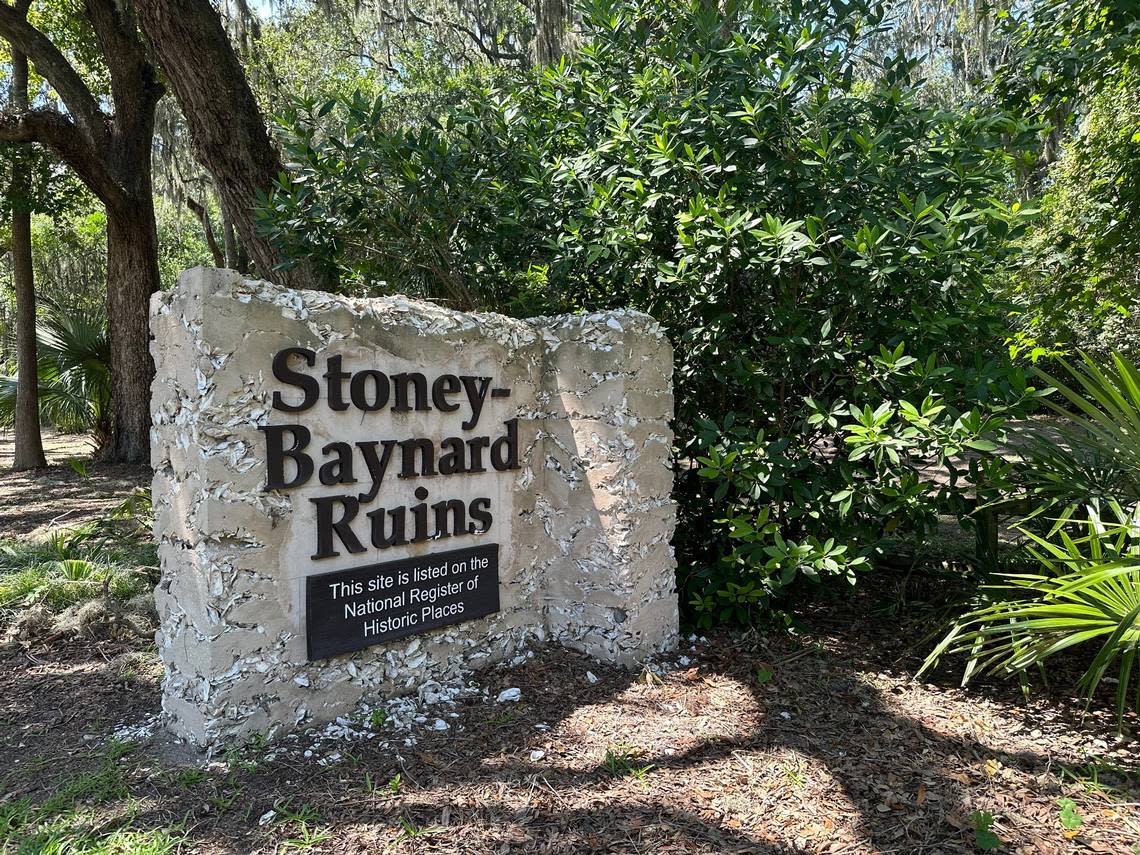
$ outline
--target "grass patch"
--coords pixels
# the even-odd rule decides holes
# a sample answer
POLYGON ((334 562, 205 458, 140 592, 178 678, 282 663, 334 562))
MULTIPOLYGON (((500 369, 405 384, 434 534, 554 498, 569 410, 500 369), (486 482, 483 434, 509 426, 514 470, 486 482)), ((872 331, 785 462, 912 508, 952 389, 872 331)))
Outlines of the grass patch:
POLYGON ((0 627, 9 622, 20 609, 42 604, 54 613, 102 595, 105 589, 113 598, 125 601, 152 589, 156 579, 157 554, 154 544, 142 534, 133 518, 125 526, 117 511, 107 517, 78 528, 57 531, 40 540, 14 539, 0 541, 0 627))
POLYGON ((141 830, 123 829, 108 831, 97 830, 97 816, 89 814, 76 814, 38 828, 35 833, 19 842, 13 851, 17 855, 57 855, 149 855, 166 855, 177 851, 182 841, 182 836, 172 829, 141 830))
POLYGON ((1059 779, 1062 784, 1076 785, 1086 792, 1098 793, 1109 799, 1130 798, 1140 792, 1140 782, 1134 772, 1108 759, 1094 757, 1081 764, 1060 766, 1059 779))
POLYGON ((297 823, 297 836, 284 840, 280 845, 281 849, 288 850, 306 850, 319 845, 332 839, 332 833, 326 828, 311 828, 305 823, 297 823))
POLYGON ((94 771, 66 778, 38 805, 27 799, 0 804, 0 853, 50 855, 54 853, 72 855, 164 855, 177 849, 182 840, 178 830, 169 828, 141 830, 127 828, 131 815, 109 820, 101 816, 95 807, 128 799, 129 792, 120 759, 132 749, 128 743, 113 743, 94 771))
POLYGON ((128 797, 128 792, 122 770, 109 762, 96 772, 77 776, 68 780, 45 800, 34 813, 39 820, 50 819, 67 813, 81 803, 99 804, 128 797))
POLYGON ((640 761, 643 753, 640 749, 626 743, 618 743, 608 747, 601 768, 614 778, 632 777, 643 781, 654 766, 640 761))
POLYGON ((38 806, 26 799, 0 804, 0 842, 9 843, 14 835, 26 827, 54 820, 75 810, 80 803, 97 804, 127 797, 128 793, 123 773, 118 761, 130 751, 130 746, 123 743, 113 743, 95 771, 70 777, 62 781, 38 806))

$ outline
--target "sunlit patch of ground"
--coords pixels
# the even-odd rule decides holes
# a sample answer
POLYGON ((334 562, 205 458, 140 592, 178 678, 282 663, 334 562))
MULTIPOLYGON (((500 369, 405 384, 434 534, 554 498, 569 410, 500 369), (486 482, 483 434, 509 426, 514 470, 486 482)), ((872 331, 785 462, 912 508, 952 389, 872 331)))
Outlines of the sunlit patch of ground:
MULTIPOLYGON (((65 434, 46 429, 40 434, 47 465, 66 465, 68 460, 76 459, 85 460, 91 456, 93 449, 93 442, 88 434, 65 434)), ((11 468, 14 454, 14 436, 11 429, 0 430, 0 471, 6 471, 11 468)))
POLYGON ((107 513, 140 487, 149 486, 151 475, 150 466, 101 464, 91 461, 92 444, 86 435, 56 434, 46 430, 43 436, 48 468, 12 473, 13 438, 10 430, 0 434, 0 538, 41 536, 56 528, 82 525, 107 513))
POLYGON ((130 852, 162 852, 163 840, 195 852, 275 852, 287 847, 322 852, 545 853, 623 852, 666 853, 975 853, 974 813, 993 813, 993 830, 1011 853, 1129 852, 1140 837, 1137 743, 1114 736, 1111 712, 1099 705, 1085 718, 1062 694, 1024 704, 1012 686, 996 685, 966 692, 948 683, 912 683, 898 643, 914 631, 847 607, 842 615, 830 609, 800 637, 715 635, 707 644, 685 644, 663 676, 607 668, 565 651, 549 649, 518 669, 475 675, 485 691, 461 700, 446 732, 431 731, 432 709, 409 748, 383 723, 372 738, 354 737, 320 746, 311 735, 234 752, 203 767, 175 757, 163 740, 144 740, 122 756, 110 734, 147 730, 158 707, 159 677, 151 654, 120 645, 87 645, 3 654, 0 658, 0 805, 25 805, 24 823, 0 829, 0 847, 17 848, 39 825, 93 828, 98 835, 146 833, 130 852), (1071 798, 1084 824, 1068 831, 1061 822, 1060 798, 1071 798), (504 688, 519 688, 519 702, 495 703, 504 688))

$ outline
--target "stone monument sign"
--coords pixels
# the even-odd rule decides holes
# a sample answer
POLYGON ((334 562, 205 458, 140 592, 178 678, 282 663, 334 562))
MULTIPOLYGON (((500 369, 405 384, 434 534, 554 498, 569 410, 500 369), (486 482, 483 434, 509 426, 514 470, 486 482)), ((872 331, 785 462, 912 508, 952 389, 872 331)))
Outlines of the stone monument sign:
POLYGON ((175 289, 153 297, 153 491, 161 567, 158 646, 165 665, 163 712, 175 733, 204 748, 233 742, 256 732, 271 734, 344 715, 365 699, 412 690, 424 681, 454 678, 467 669, 517 656, 531 642, 552 641, 627 666, 676 643, 678 621, 671 539, 675 516, 671 493, 672 348, 652 317, 629 311, 516 320, 493 314, 466 314, 402 297, 359 299, 288 289, 221 270, 197 269, 185 273, 175 289))

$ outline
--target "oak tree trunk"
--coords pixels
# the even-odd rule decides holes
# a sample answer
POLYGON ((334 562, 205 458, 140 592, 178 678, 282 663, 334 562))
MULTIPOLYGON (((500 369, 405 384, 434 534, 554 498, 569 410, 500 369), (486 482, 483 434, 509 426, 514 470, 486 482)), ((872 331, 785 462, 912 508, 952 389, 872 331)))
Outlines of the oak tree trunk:
POLYGON ((198 218, 203 230, 203 234, 208 248, 211 253, 215 267, 225 267, 225 257, 217 242, 208 210, 204 204, 199 202, 191 196, 186 196, 184 201, 189 210, 198 218))
MULTIPOLYGON (((30 181, 26 159, 19 158, 13 168, 11 195, 13 207, 11 227, 11 246, 12 272, 16 306, 17 395, 15 417, 15 441, 13 469, 22 470, 44 467, 46 463, 40 429, 38 386, 35 295, 32 256, 31 214, 27 198, 30 181)), ((11 102, 14 109, 26 109, 29 66, 27 56, 13 49, 11 53, 11 102)))
POLYGON ((47 107, 0 112, 0 140, 23 143, 37 142, 53 150, 106 206, 108 222, 108 312, 111 359, 111 400, 107 425, 97 425, 97 434, 103 438, 110 426, 116 434, 100 451, 118 462, 143 462, 149 458, 149 390, 153 367, 149 351, 149 297, 159 286, 156 233, 152 193, 151 164, 156 106, 164 91, 141 41, 134 8, 122 0, 83 0, 81 15, 90 26, 107 73, 110 94, 96 97, 61 48, 25 18, 31 0, 18 0, 13 4, 0 1, 0 35, 14 51, 25 54, 60 96, 65 110, 47 107))
POLYGON ((140 463, 149 461, 150 439, 150 396, 154 367, 149 350, 149 297, 160 288, 160 277, 157 261, 157 240, 152 197, 147 193, 137 197, 132 204, 120 209, 108 208, 107 233, 108 290, 107 297, 111 359, 113 431, 114 440, 109 457, 118 462, 140 463))
POLYGON ((565 52, 565 44, 569 14, 569 4, 559 0, 536 0, 534 12, 536 31, 534 49, 536 62, 541 65, 556 64, 565 52))
POLYGON ((232 220, 223 214, 223 237, 225 252, 225 267, 242 273, 249 273, 249 259, 238 239, 232 220))
POLYGON ((223 215, 223 236, 225 259, 224 267, 233 270, 241 270, 238 259, 239 255, 236 236, 232 221, 228 217, 223 215))
POLYGON ((283 167, 278 151, 271 140, 264 119, 235 51, 210 0, 135 0, 140 26, 156 55, 186 119, 199 160, 211 174, 220 195, 223 211, 235 228, 258 273, 294 287, 327 287, 330 283, 309 265, 279 270, 283 258, 269 240, 257 230, 252 210, 258 193, 268 193, 283 167))
POLYGON ((32 260, 31 231, 31 215, 29 211, 17 209, 12 213, 11 234, 12 271, 16 306, 15 316, 17 371, 17 392, 15 418, 15 442, 13 470, 25 470, 46 466, 40 429, 37 360, 35 295, 32 260))

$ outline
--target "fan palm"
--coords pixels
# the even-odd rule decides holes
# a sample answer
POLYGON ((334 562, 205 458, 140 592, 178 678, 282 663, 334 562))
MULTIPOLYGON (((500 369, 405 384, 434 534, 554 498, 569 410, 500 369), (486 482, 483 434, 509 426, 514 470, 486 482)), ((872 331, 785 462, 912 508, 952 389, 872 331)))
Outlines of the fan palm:
POLYGON ((1042 505, 1027 519, 1042 519, 1045 511, 1060 512, 1050 530, 1040 533, 1021 527, 1041 573, 1000 573, 1001 582, 985 590, 990 601, 960 618, 923 664, 922 674, 948 654, 965 654, 968 658, 962 683, 981 673, 1020 673, 1062 651, 1082 645, 1099 645, 1078 686, 1090 698, 1112 666, 1117 668, 1116 709, 1120 724, 1133 683, 1137 683, 1133 703, 1140 712, 1140 668, 1135 667, 1140 638, 1140 371, 1129 359, 1114 353, 1111 366, 1104 369, 1084 354, 1079 366, 1063 362, 1068 382, 1043 373, 1058 394, 1045 402, 1062 421, 1052 428, 1063 438, 1043 432, 1026 448, 1027 466, 1023 480, 1042 505))
POLYGON ((1038 372, 1057 393, 1054 397, 1045 399, 1045 405, 1060 417, 1060 422, 1041 429, 1028 450, 1032 466, 1026 475, 1033 492, 1053 504, 1066 500, 1080 504, 1092 498, 1140 499, 1140 372, 1131 361, 1119 354, 1113 354, 1111 367, 1103 369, 1091 358, 1082 353, 1080 364, 1074 365, 1062 360, 1069 382, 1044 372, 1038 372))
POLYGON ((1140 371, 1129 359, 1115 352, 1112 356, 1113 367, 1103 371, 1087 354, 1081 354, 1082 364, 1075 366, 1061 361, 1077 388, 1071 387, 1053 376, 1041 373, 1060 393, 1064 401, 1046 399, 1046 405, 1085 433, 1076 435, 1083 441, 1115 459, 1123 469, 1140 472, 1140 371))
MULTIPOLYGON (((37 321, 38 374, 40 412, 42 421, 67 431, 92 431, 97 453, 111 440, 111 412, 110 349, 106 319, 99 313, 86 310, 65 309, 55 304, 46 304, 37 321)), ((17 383, 14 377, 0 376, 0 426, 12 426, 15 415, 17 383)))
MULTIPOLYGON (((1003 582, 986 589, 997 600, 962 616, 927 659, 919 673, 925 672, 945 655, 962 654, 969 656, 962 684, 983 673, 1019 673, 1068 648, 1086 644, 1100 644, 1090 664, 1077 685, 1088 698, 1093 695, 1110 667, 1117 665, 1116 711, 1118 723, 1122 720, 1134 674, 1134 666, 1140 643, 1140 548, 1132 544, 1140 530, 1140 506, 1127 511, 1113 501, 1109 504, 1115 520, 1105 522, 1095 506, 1091 506, 1076 538, 1065 530, 1070 521, 1062 518, 1046 538, 1025 531, 1030 542, 1029 551, 1041 566, 1043 573, 1002 573, 1003 582)), ((1140 711, 1140 670, 1137 674, 1134 706, 1140 711)))

